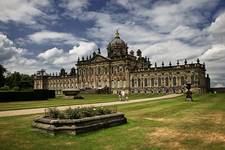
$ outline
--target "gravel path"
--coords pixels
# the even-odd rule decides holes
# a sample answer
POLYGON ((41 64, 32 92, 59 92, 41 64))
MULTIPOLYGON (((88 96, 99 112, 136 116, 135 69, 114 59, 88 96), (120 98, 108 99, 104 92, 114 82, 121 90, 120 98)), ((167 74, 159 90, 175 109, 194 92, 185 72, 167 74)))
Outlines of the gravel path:
MULTIPOLYGON (((143 99, 139 99, 127 101, 123 101, 109 102, 104 103, 86 104, 78 105, 62 106, 56 107, 60 110, 64 110, 70 107, 72 108, 83 107, 89 107, 94 106, 92 107, 103 106, 108 106, 115 105, 128 104, 141 102, 157 100, 172 98, 177 97, 183 95, 181 94, 169 94, 171 95, 167 95, 159 97, 147 98, 143 99)), ((44 112, 46 108, 35 108, 33 109, 28 109, 14 110, 4 111, 0 111, 0 117, 16 116, 25 115, 36 114, 40 113, 44 113, 44 112)))

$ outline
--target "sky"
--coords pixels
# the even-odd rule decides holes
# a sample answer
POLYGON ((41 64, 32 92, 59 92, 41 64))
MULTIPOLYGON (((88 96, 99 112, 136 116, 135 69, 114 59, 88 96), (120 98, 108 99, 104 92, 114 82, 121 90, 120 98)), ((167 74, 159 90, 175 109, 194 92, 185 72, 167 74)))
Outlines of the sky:
POLYGON ((159 67, 163 60, 166 66, 171 61, 174 66, 179 59, 182 65, 185 58, 190 63, 195 63, 198 57, 201 63, 205 62, 207 72, 211 79, 211 86, 216 87, 225 86, 225 0, 124 0, 6 0, 0 0, 0 63, 11 72, 16 71, 28 74, 32 74, 41 69, 46 69, 48 73, 57 72, 63 67, 68 71, 76 64, 78 57, 85 57, 90 55, 99 47, 103 55, 107 57, 107 44, 113 39, 115 31, 118 29, 121 37, 128 45, 130 51, 140 49, 143 55, 149 57, 153 65, 156 61, 159 67))

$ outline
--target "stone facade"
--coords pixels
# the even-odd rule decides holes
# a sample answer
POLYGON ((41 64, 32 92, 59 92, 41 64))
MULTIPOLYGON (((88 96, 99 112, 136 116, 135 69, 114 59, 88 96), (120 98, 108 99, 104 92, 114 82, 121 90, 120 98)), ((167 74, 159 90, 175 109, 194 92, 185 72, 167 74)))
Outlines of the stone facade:
POLYGON ((108 44, 107 48, 108 56, 106 57, 102 56, 99 48, 93 55, 82 59, 78 58, 76 68, 71 69, 70 73, 66 73, 62 68, 59 74, 47 74, 44 70, 38 71, 35 77, 34 85, 34 89, 48 89, 55 90, 57 94, 62 94, 62 89, 79 89, 94 90, 106 88, 110 89, 111 92, 115 94, 119 91, 123 90, 127 93, 170 93, 175 92, 177 93, 184 92, 186 83, 191 83, 193 89, 200 91, 205 91, 209 86, 210 81, 208 75, 206 78, 205 70, 205 64, 201 64, 198 58, 196 63, 188 64, 185 58, 184 64, 180 64, 178 60, 176 65, 172 67, 171 63, 165 67, 163 61, 160 66, 152 65, 148 58, 142 56, 141 50, 137 49, 137 56, 134 55, 134 51, 132 49, 128 54, 128 49, 127 45, 120 37, 118 31, 117 31, 113 40, 108 44))

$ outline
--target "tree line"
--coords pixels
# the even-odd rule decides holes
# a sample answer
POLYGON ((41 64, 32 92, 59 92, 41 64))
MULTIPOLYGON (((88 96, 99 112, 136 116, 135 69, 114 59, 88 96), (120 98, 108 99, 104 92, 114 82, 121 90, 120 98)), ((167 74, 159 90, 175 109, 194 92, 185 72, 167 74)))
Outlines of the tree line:
POLYGON ((0 90, 11 90, 15 91, 22 90, 32 90, 34 82, 33 75, 22 74, 18 72, 14 72, 12 73, 8 71, 7 70, 4 66, 0 64, 0 90))

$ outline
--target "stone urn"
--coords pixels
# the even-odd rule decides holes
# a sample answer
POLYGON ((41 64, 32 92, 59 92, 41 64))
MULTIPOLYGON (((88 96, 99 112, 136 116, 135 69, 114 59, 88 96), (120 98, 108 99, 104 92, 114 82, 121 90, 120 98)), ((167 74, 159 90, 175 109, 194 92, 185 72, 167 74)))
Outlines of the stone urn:
POLYGON ((192 92, 190 91, 191 87, 191 83, 187 83, 186 86, 187 90, 186 95, 186 100, 191 101, 193 101, 192 96, 192 92))
MULTIPOLYGON (((71 97, 75 99, 79 98, 77 97, 82 97, 80 96, 79 96, 80 90, 78 89, 65 89, 64 88, 63 93, 66 97, 71 97)), ((83 97, 82 98, 83 100, 83 97)))

